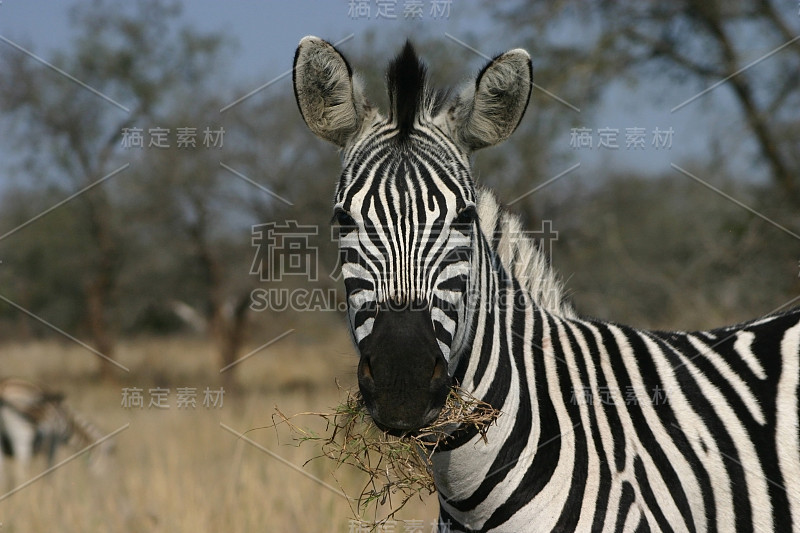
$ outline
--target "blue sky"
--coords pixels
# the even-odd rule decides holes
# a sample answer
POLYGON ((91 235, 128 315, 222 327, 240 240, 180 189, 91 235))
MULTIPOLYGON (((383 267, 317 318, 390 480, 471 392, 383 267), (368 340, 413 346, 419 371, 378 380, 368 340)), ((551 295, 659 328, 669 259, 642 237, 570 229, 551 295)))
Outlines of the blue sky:
MULTIPOLYGON (((451 5, 448 15, 435 15, 431 13, 435 0, 421 0, 422 9, 421 18, 405 18, 403 11, 407 0, 397 0, 393 19, 386 16, 392 14, 380 11, 374 0, 367 3, 370 7, 368 16, 354 12, 349 1, 319 1, 303 0, 288 2, 266 1, 257 2, 251 1, 188 0, 183 2, 183 18, 185 22, 201 30, 220 32, 233 37, 239 44, 233 67, 235 74, 259 73, 273 76, 290 67, 296 45, 304 35, 316 35, 334 41, 353 33, 356 38, 370 28, 384 28, 389 25, 406 29, 411 36, 422 29, 435 33, 457 33, 464 28, 480 26, 484 17, 469 16, 476 11, 476 2, 461 0, 451 5)), ((0 4, 0 34, 7 38, 33 45, 36 51, 45 54, 68 43, 70 34, 67 14, 71 2, 33 2, 21 0, 3 0, 0 4)))
MULTIPOLYGON (((341 46, 344 52, 370 29, 375 29, 379 37, 383 31, 399 41, 402 34, 412 37, 421 30, 433 36, 441 33, 443 46, 457 46, 445 33, 458 37, 473 29, 484 36, 480 47, 489 54, 518 46, 514 36, 493 31, 476 0, 452 2, 446 17, 432 13, 436 0, 421 0, 421 18, 406 20, 403 11, 412 0, 395 1, 395 20, 380 14, 377 0, 369 0, 369 15, 353 12, 355 2, 345 0, 276 2, 184 0, 183 22, 202 30, 220 32, 233 37, 238 46, 231 56, 230 72, 236 77, 253 83, 255 88, 290 68, 295 48, 301 36, 312 34, 336 41, 354 33, 353 40, 341 46)), ((618 130, 620 148, 612 150, 577 150, 575 156, 582 164, 581 172, 591 173, 623 168, 644 172, 668 172, 670 162, 703 157, 715 132, 723 131, 736 135, 735 119, 723 111, 733 104, 723 90, 677 113, 670 113, 670 109, 696 92, 696 87, 665 87, 662 81, 643 81, 634 89, 620 83, 611 87, 602 102, 581 123, 592 130, 595 146, 598 141, 598 129, 606 127, 618 130), (675 131, 671 150, 624 150, 626 128, 642 128, 646 131, 648 146, 655 128, 671 128, 675 131)), ((68 45, 71 36, 67 14, 70 3, 3 0, 0 4, 0 35, 31 48, 46 59, 53 51, 68 45)), ((0 53, 19 53, 4 43, 0 43, 0 53)), ((540 93, 534 95, 530 112, 535 112, 535 98, 547 97, 540 93)), ((564 131, 564 147, 569 147, 570 132, 564 131)), ((273 90, 289 90, 287 80, 273 90)), ((474 70, 475 65, 465 66, 465 74, 474 70)), ((747 138, 742 138, 742 146, 747 147, 747 138)))

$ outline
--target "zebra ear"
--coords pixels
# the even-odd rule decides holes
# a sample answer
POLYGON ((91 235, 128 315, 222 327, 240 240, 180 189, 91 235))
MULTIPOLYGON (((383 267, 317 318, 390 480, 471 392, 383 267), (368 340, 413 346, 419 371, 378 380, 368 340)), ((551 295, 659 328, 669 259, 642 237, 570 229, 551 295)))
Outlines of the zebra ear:
POLYGON ((354 81, 351 67, 340 53, 329 43, 317 37, 306 36, 300 42, 295 55, 293 73, 293 82, 296 99, 303 119, 314 134, 343 148, 351 136, 360 129, 368 106, 359 85, 354 81))
POLYGON ((460 93, 455 102, 448 110, 448 121, 457 141, 470 152, 475 150, 502 142, 510 136, 521 121, 528 103, 532 87, 532 66, 529 54, 524 49, 514 49, 503 54, 490 61, 479 74, 474 84, 467 87, 460 93))

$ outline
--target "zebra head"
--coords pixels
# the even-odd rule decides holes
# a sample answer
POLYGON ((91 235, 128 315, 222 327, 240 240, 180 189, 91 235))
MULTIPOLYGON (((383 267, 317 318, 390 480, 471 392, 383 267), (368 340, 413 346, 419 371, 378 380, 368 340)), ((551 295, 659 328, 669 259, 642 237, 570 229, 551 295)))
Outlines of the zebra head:
POLYGON ((470 336, 471 313, 467 298, 474 286, 476 240, 480 239, 475 191, 468 160, 474 150, 495 144, 507 138, 520 122, 530 97, 532 75, 529 55, 522 49, 512 50, 493 59, 465 89, 451 98, 447 91, 432 91, 426 87, 426 71, 408 42, 389 67, 387 75, 390 109, 386 116, 366 100, 361 84, 346 60, 330 43, 315 37, 305 37, 300 43, 294 59, 294 90, 302 117, 314 134, 341 147, 343 169, 335 190, 334 217, 340 228, 339 242, 342 272, 346 290, 350 331, 359 352, 358 383, 369 413, 381 428, 403 432, 422 428, 437 417, 449 392, 453 372, 470 336))

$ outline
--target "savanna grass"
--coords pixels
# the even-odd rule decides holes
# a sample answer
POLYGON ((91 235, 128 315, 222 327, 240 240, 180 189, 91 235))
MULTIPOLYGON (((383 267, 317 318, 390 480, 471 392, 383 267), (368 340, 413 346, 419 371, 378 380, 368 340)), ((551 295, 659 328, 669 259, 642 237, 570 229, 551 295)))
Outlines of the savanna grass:
POLYGON ((414 497, 422 498, 436 492, 431 467, 431 457, 435 450, 456 432, 475 427, 485 441, 487 428, 500 416, 500 411, 470 395, 462 389, 453 388, 439 416, 430 426, 398 436, 380 430, 372 421, 357 390, 345 390, 345 400, 331 412, 305 412, 287 418, 276 406, 277 423, 287 423, 299 444, 311 443, 319 447, 321 453, 312 459, 326 458, 335 462, 334 471, 344 466, 355 468, 366 474, 367 480, 358 496, 349 498, 353 514, 357 517, 373 503, 388 505, 389 513, 385 520, 389 520, 414 497), (324 435, 299 426, 294 420, 301 416, 315 416, 326 420, 324 435))

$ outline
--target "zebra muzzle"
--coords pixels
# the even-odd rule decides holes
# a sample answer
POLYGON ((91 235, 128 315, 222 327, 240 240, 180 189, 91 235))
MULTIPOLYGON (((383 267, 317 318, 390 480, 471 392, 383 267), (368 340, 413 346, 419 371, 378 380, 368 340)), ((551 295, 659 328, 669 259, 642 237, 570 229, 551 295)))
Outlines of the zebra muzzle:
POLYGON ((438 415, 444 405, 451 383, 447 370, 447 364, 438 343, 429 311, 423 306, 410 306, 402 309, 382 309, 376 315, 372 332, 359 343, 360 359, 358 367, 358 383, 367 409, 374 421, 381 429, 397 432, 413 431, 429 425, 438 415))

